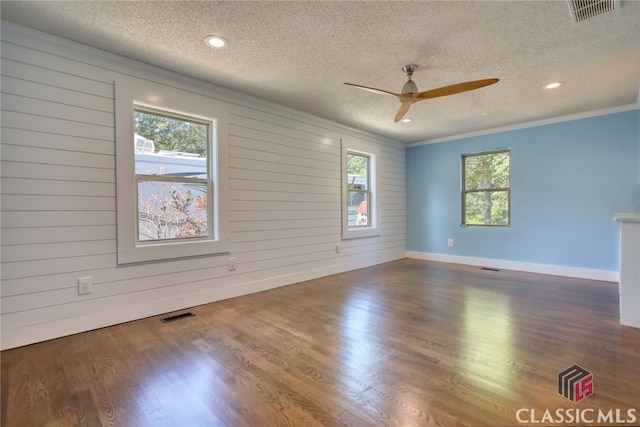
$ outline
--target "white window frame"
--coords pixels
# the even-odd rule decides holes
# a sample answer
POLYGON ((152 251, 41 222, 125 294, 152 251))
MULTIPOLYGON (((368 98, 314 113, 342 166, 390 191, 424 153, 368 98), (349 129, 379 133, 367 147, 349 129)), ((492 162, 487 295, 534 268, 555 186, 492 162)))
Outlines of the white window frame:
POLYGON ((505 148, 494 150, 463 154, 461 157, 461 216, 461 227, 465 228, 470 227, 501 228, 511 228, 511 213, 512 209, 511 200, 511 149, 505 148), (506 153, 509 159, 509 180, 508 187, 493 187, 481 188, 470 190, 466 190, 466 159, 474 157, 499 154, 506 153), (467 200, 466 202, 467 194, 481 192, 503 192, 507 194, 507 203, 508 207, 507 218, 507 224, 468 224, 466 220, 467 200))
POLYGON ((378 146, 373 143, 353 138, 355 139, 343 139, 342 141, 342 239, 349 239, 379 236, 381 233, 380 228, 378 179, 379 175, 380 154, 378 146), (348 223, 348 180, 347 157, 349 153, 364 155, 369 158, 369 194, 368 207, 370 214, 370 218, 368 218, 368 226, 362 226, 350 227, 348 223))
POLYGON ((123 79, 115 82, 116 167, 117 232, 118 264, 125 264, 209 255, 229 252, 228 202, 228 128, 227 121, 228 111, 219 103, 200 95, 160 84, 134 79, 123 79), (212 209, 212 221, 208 226, 211 230, 211 236, 204 238, 138 242, 138 222, 134 146, 134 108, 138 106, 174 113, 178 116, 215 119, 216 126, 212 132, 208 159, 213 198, 212 209))

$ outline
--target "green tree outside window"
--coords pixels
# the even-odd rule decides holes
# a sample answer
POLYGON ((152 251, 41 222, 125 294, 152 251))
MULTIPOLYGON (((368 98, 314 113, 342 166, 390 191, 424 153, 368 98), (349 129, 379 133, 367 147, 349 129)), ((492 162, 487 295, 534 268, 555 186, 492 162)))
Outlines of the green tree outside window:
POLYGON ((463 165, 462 224, 473 226, 510 226, 510 150, 503 150, 477 154, 463 155, 462 160, 463 165))

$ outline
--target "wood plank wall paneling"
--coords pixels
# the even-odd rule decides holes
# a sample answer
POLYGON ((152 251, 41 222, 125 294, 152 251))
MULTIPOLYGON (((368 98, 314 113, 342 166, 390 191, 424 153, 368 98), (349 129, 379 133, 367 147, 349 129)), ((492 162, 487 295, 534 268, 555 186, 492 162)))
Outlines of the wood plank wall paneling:
POLYGON ((3 23, 1 70, 2 74, 1 217, 2 273, 1 298, 2 348, 8 348, 54 337, 173 310, 375 264, 404 257, 406 244, 405 157, 404 145, 208 85, 201 82, 16 26, 3 23), (116 231, 114 113, 114 80, 126 78, 140 78, 208 96, 212 101, 229 104, 229 134, 230 218, 231 256, 236 257, 237 271, 227 271, 227 255, 124 266, 116 265, 116 231), (384 233, 376 238, 341 241, 341 138, 352 137, 370 141, 380 146, 380 222, 384 233), (77 296, 77 278, 92 275, 95 292, 84 296, 77 296), (335 254, 335 244, 341 243, 341 254, 335 254))

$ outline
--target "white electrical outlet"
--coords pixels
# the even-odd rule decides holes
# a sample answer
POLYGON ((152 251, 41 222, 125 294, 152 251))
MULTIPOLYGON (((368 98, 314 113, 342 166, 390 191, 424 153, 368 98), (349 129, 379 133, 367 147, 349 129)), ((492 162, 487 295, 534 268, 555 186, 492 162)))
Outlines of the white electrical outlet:
POLYGON ((448 240, 448 245, 449 247, 453 247, 454 245, 454 240, 450 238, 448 240))
POLYGON ((335 248, 335 252, 336 254, 340 254, 341 250, 341 246, 340 244, 336 244, 335 248))
POLYGON ((78 294, 80 295, 91 294, 93 291, 93 280, 91 276, 87 277, 78 278, 78 294))
POLYGON ((236 258, 234 257, 230 257, 228 260, 228 270, 231 271, 235 271, 236 269, 236 258))

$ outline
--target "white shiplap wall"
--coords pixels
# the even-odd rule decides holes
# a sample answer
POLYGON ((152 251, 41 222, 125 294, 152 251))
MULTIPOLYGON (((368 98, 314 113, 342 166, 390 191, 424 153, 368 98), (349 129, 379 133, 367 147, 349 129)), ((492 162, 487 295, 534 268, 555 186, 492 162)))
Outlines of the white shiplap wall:
POLYGON ((368 134, 176 74, 3 22, 2 35, 1 234, 1 344, 4 349, 306 280, 405 257, 406 244, 405 147, 401 143, 368 134), (229 108, 230 239, 232 256, 236 257, 237 271, 227 271, 227 255, 124 266, 116 265, 116 231, 114 113, 114 80, 136 77, 205 95, 229 108), (376 143, 380 148, 380 214, 382 235, 374 238, 341 241, 341 201, 340 141, 344 138, 356 138, 376 143), (94 280, 94 293, 78 297, 77 278, 91 275, 94 280), (341 243, 341 253, 336 255, 335 244, 341 243))

